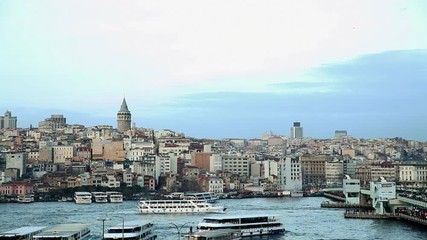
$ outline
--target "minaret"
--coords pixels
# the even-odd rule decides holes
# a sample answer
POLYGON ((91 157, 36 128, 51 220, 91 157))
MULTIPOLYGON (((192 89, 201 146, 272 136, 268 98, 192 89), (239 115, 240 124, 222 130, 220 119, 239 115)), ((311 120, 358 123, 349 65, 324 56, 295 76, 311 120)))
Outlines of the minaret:
POLYGON ((122 104, 118 113, 117 114, 117 130, 120 132, 124 132, 131 129, 131 114, 128 108, 125 98, 124 97, 122 104))

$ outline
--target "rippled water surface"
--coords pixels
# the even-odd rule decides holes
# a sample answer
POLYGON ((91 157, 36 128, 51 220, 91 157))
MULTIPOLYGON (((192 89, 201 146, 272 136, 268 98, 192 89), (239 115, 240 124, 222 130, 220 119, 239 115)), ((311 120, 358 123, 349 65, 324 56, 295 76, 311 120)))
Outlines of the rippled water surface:
MULTIPOLYGON (((285 226, 286 232, 283 236, 263 237, 262 239, 360 239, 427 239, 427 228, 418 226, 395 220, 372 220, 344 219, 342 209, 326 209, 320 208, 320 203, 327 199, 321 198, 257 198, 255 199, 233 199, 221 200, 215 205, 221 205, 227 208, 226 214, 265 214, 277 216, 285 226)), ((57 202, 24 204, 0 204, 0 232, 23 226, 40 225, 50 226, 61 223, 87 223, 91 225, 91 240, 102 239, 102 222, 96 219, 106 216, 112 220, 105 221, 105 228, 122 223, 122 217, 126 220, 135 220, 139 219, 150 221, 156 225, 155 233, 158 235, 158 239, 178 239, 177 230, 171 223, 181 226, 185 224, 181 232, 188 232, 190 225, 194 230, 197 223, 201 221, 205 214, 189 215, 140 215, 136 209, 136 201, 128 201, 117 204, 101 204, 79 205, 72 203, 57 202)))

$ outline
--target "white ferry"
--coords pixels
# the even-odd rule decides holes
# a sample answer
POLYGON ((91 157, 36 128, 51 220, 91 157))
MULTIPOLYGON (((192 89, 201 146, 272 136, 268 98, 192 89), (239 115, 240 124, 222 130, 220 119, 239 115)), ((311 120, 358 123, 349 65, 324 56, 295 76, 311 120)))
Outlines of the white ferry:
POLYGON ((220 206, 214 206, 211 204, 204 201, 194 200, 140 200, 138 203, 138 209, 140 213, 222 213, 227 209, 220 206))
POLYGON ((104 240, 115 240, 119 239, 136 240, 153 240, 157 238, 157 235, 153 234, 152 231, 154 228, 154 224, 143 221, 136 221, 126 221, 121 224, 116 225, 118 226, 108 228, 104 236, 104 240))
POLYGON ((203 231, 192 233, 188 235, 185 236, 187 240, 237 240, 242 239, 241 235, 241 231, 237 229, 219 229, 217 230, 203 231))
POLYGON ((108 202, 108 198, 106 192, 94 192, 90 193, 92 194, 92 202, 99 203, 106 203, 108 202))
POLYGON ((91 225, 85 224, 59 224, 43 231, 33 236, 33 240, 79 240, 88 239, 90 235, 90 231, 89 226, 91 225))
POLYGON ((198 200, 203 200, 207 202, 212 203, 216 202, 219 198, 219 197, 216 193, 212 192, 201 192, 199 193, 187 193, 181 198, 185 199, 198 200))
POLYGON ((241 230, 242 237, 282 234, 284 233, 285 229, 282 223, 278 222, 276 218, 271 216, 238 216, 234 217, 230 216, 217 217, 213 216, 211 217, 205 217, 202 222, 198 224, 198 229, 202 231, 216 230, 221 229, 237 229, 241 230))
POLYGON ((34 195, 19 195, 16 199, 17 202, 20 203, 33 203, 34 201, 34 195))
POLYGON ((107 192, 108 199, 110 203, 119 203, 123 202, 123 194, 119 192, 107 192))
POLYGON ((75 192, 74 199, 75 203, 78 204, 88 204, 92 203, 92 196, 90 192, 75 192))
POLYGON ((0 239, 3 240, 31 240, 34 235, 39 233, 44 229, 47 227, 43 226, 29 226, 27 227, 23 227, 0 233, 0 239))

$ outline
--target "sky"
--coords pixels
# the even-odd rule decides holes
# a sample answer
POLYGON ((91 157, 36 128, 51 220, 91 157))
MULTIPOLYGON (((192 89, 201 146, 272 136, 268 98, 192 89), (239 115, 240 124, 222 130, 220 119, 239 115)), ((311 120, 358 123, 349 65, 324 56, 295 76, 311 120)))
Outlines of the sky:
POLYGON ((266 131, 288 136, 293 122, 301 122, 305 136, 316 138, 333 138, 335 130, 347 130, 350 135, 361 138, 400 137, 427 142, 427 107, 426 103, 427 75, 427 2, 406 0, 309 1, 257 0, 173 0, 167 1, 53 0, 23 1, 1 0, 0 8, 0 114, 9 109, 18 119, 18 127, 38 126, 38 122, 54 114, 63 114, 69 123, 90 126, 105 124, 116 126, 116 115, 124 96, 132 114, 132 120, 137 126, 158 129, 171 129, 198 138, 258 138, 266 131))

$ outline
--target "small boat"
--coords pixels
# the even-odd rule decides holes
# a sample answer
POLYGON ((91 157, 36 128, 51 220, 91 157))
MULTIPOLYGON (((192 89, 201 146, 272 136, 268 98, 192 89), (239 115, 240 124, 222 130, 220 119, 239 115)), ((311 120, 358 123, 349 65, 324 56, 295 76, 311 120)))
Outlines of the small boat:
POLYGON ((47 227, 43 226, 28 226, 26 227, 22 227, 8 231, 0 233, 0 239, 5 240, 18 240, 16 239, 23 240, 31 240, 34 235, 39 233, 44 229, 47 227))
POLYGON ((186 235, 185 238, 188 240, 237 240, 242 239, 241 235, 241 231, 238 229, 217 229, 219 230, 201 231, 197 232, 186 235))
POLYGON ((225 229, 240 229, 242 237, 269 235, 283 234, 285 231, 283 224, 278 221, 275 217, 271 216, 262 215, 262 216, 221 216, 214 217, 216 216, 205 217, 202 222, 198 224, 198 229, 201 231, 205 231, 225 229))
POLYGON ((99 203, 106 203, 108 202, 108 198, 106 193, 104 192, 93 192, 91 193, 92 195, 92 202, 99 203))
POLYGON ((123 194, 119 192, 107 192, 108 200, 111 203, 119 203, 123 202, 123 194))
POLYGON ((138 209, 140 213, 162 213, 166 214, 175 213, 222 213, 227 209, 221 206, 215 206, 205 201, 195 200, 140 200, 138 203, 138 209))
POLYGON ((19 195, 16 199, 17 202, 20 203, 33 203, 34 201, 34 195, 19 195))
POLYGON ((91 225, 85 224, 59 224, 43 231, 33 236, 33 240, 79 240, 88 239, 90 235, 90 231, 89 226, 91 225))
POLYGON ((118 226, 108 228, 104 236, 104 240, 115 240, 119 239, 134 240, 153 240, 157 238, 157 235, 153 234, 152 231, 154 228, 154 224, 144 221, 124 221, 123 223, 116 225, 118 226))
POLYGON ((90 192, 75 192, 74 199, 75 203, 78 204, 88 204, 92 203, 92 196, 90 192))

